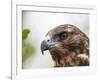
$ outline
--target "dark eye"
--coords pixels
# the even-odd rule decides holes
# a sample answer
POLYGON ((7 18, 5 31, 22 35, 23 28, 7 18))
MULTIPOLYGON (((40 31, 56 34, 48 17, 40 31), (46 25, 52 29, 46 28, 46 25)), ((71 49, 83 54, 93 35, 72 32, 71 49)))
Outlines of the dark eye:
POLYGON ((68 35, 68 33, 66 32, 64 32, 60 34, 60 38, 61 40, 65 39, 68 35))

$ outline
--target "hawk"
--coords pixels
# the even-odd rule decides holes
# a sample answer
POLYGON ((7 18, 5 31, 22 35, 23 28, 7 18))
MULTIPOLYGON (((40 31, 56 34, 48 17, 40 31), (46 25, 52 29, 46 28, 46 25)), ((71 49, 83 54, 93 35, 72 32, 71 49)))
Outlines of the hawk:
POLYGON ((71 24, 62 24, 64 25, 60 25, 52 29, 45 35, 45 39, 41 42, 41 51, 43 55, 44 53, 44 51, 49 50, 50 53, 53 61, 54 61, 55 64, 54 67, 63 67, 78 66, 89 66, 89 39, 85 33, 83 32, 77 27, 71 24))

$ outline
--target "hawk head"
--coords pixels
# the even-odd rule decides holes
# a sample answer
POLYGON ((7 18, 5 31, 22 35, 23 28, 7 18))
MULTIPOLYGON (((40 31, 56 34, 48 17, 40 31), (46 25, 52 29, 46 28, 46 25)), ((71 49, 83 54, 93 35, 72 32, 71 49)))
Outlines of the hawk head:
POLYGON ((55 64, 55 66, 61 67, 64 66, 74 66, 89 65, 89 40, 85 33, 83 33, 80 29, 73 25, 69 24, 66 24, 58 26, 51 30, 46 34, 45 39, 42 41, 41 46, 41 50, 43 55, 45 50, 49 50, 53 60, 54 60, 55 64))

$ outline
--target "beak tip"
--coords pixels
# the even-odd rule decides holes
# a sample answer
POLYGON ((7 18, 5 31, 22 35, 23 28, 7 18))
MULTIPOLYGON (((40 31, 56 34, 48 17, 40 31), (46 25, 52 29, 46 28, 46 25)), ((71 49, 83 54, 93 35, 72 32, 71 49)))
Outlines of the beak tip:
POLYGON ((44 54, 44 50, 41 46, 41 52, 43 56, 44 54))
POLYGON ((41 45, 41 49, 42 55, 44 55, 44 51, 47 50, 48 50, 49 47, 48 46, 46 42, 44 41, 42 41, 41 45))
POLYGON ((44 51, 40 51, 42 52, 42 55, 44 55, 44 51))

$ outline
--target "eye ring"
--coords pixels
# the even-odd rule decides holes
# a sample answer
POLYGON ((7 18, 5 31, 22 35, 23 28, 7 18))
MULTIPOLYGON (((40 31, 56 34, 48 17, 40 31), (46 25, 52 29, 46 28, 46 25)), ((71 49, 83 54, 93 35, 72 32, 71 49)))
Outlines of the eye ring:
POLYGON ((60 36, 61 40, 65 39, 68 35, 68 33, 66 32, 64 32, 60 34, 60 36))

